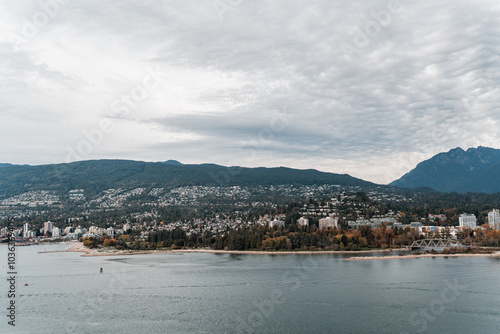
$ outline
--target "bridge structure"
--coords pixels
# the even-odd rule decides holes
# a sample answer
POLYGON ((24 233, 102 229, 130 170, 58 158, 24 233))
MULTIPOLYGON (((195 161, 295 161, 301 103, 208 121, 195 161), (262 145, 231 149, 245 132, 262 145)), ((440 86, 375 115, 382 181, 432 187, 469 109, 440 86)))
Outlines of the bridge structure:
POLYGON ((461 244, 461 243, 455 240, 447 239, 423 239, 421 240, 414 241, 410 247, 410 249, 424 249, 431 250, 429 249, 439 250, 443 250, 447 248, 463 248, 471 246, 461 244))

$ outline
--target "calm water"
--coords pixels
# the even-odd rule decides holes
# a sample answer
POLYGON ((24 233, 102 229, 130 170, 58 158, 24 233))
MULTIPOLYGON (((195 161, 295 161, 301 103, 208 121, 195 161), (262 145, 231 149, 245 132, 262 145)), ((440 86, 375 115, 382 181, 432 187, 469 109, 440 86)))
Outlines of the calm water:
POLYGON ((18 270, 17 327, 7 326, 6 246, 0 247, 0 283, 2 318, 0 325, 0 333, 290 333, 478 333, 500 333, 500 260, 487 258, 448 258, 371 261, 344 261, 342 255, 291 255, 279 256, 257 255, 169 254, 120 257, 80 257, 78 253, 61 253, 41 254, 37 251, 64 249, 68 247, 64 245, 18 247, 18 270), (98 273, 101 265, 105 273, 98 273))

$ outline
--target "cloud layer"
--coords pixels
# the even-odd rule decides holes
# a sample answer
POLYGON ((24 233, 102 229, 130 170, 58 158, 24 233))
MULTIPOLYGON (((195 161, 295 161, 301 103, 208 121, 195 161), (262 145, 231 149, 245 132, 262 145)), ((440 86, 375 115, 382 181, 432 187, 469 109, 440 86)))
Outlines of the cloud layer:
POLYGON ((422 160, 454 147, 489 146, 498 148, 500 117, 499 71, 500 37, 500 5, 498 1, 486 0, 478 4, 471 1, 340 1, 325 0, 303 1, 272 0, 138 1, 47 1, 0 2, 0 117, 0 162, 39 164, 81 159, 120 158, 154 161, 176 159, 185 163, 213 162, 225 165, 262 166, 286 166, 344 173, 385 184, 406 173, 422 160))

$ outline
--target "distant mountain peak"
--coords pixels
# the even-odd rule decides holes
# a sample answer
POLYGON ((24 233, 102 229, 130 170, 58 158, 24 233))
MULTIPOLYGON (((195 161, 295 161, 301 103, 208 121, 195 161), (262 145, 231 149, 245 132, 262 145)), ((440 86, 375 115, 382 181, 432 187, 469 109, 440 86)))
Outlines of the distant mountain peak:
MULTIPOLYGON (((461 153, 466 152, 460 147, 456 147, 456 148, 449 150, 448 154, 449 153, 452 153, 450 152, 457 153, 461 153)), ((472 148, 467 149, 470 150, 474 148, 472 148)))
POLYGON ((171 165, 183 165, 182 163, 176 160, 166 160, 168 161, 163 162, 164 164, 171 165))
POLYGON ((420 187, 428 187, 438 191, 449 192, 500 192, 500 154, 500 150, 482 146, 475 148, 469 148, 465 151, 459 147, 452 149, 447 152, 440 153, 427 160, 420 163, 411 171, 399 179, 392 182, 391 185, 396 186, 413 188, 420 187))

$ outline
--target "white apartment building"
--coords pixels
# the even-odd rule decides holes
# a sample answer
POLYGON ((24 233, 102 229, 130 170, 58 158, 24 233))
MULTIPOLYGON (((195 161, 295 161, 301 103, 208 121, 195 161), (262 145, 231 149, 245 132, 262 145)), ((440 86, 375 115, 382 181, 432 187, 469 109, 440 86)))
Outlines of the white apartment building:
POLYGON ((114 238, 115 234, 115 229, 113 227, 109 227, 106 231, 106 233, 109 237, 114 238))
POLYGON ((308 227, 309 225, 309 220, 306 218, 302 217, 297 220, 297 223, 300 228, 301 227, 308 227))
POLYGON ((285 227, 285 223, 284 221, 274 220, 269 222, 269 228, 271 228, 275 226, 280 227, 285 227))
POLYGON ((51 232, 51 234, 54 227, 54 223, 50 221, 44 223, 44 234, 48 234, 46 233, 51 232))
POLYGON ((91 226, 89 229, 89 233, 99 234, 99 228, 95 226, 91 226))
POLYGON ((75 230, 74 232, 77 237, 77 238, 86 233, 86 229, 81 227, 82 226, 78 226, 75 230))
POLYGON ((319 220, 319 228, 322 229, 334 228, 338 227, 338 217, 327 217, 319 220))
POLYGON ((488 213, 488 221, 490 228, 496 230, 500 229, 500 212, 498 209, 494 209, 488 213))
POLYGON ((459 216, 459 226, 462 227, 468 227, 473 229, 477 227, 477 220, 475 215, 474 214, 470 214, 464 213, 459 216))

